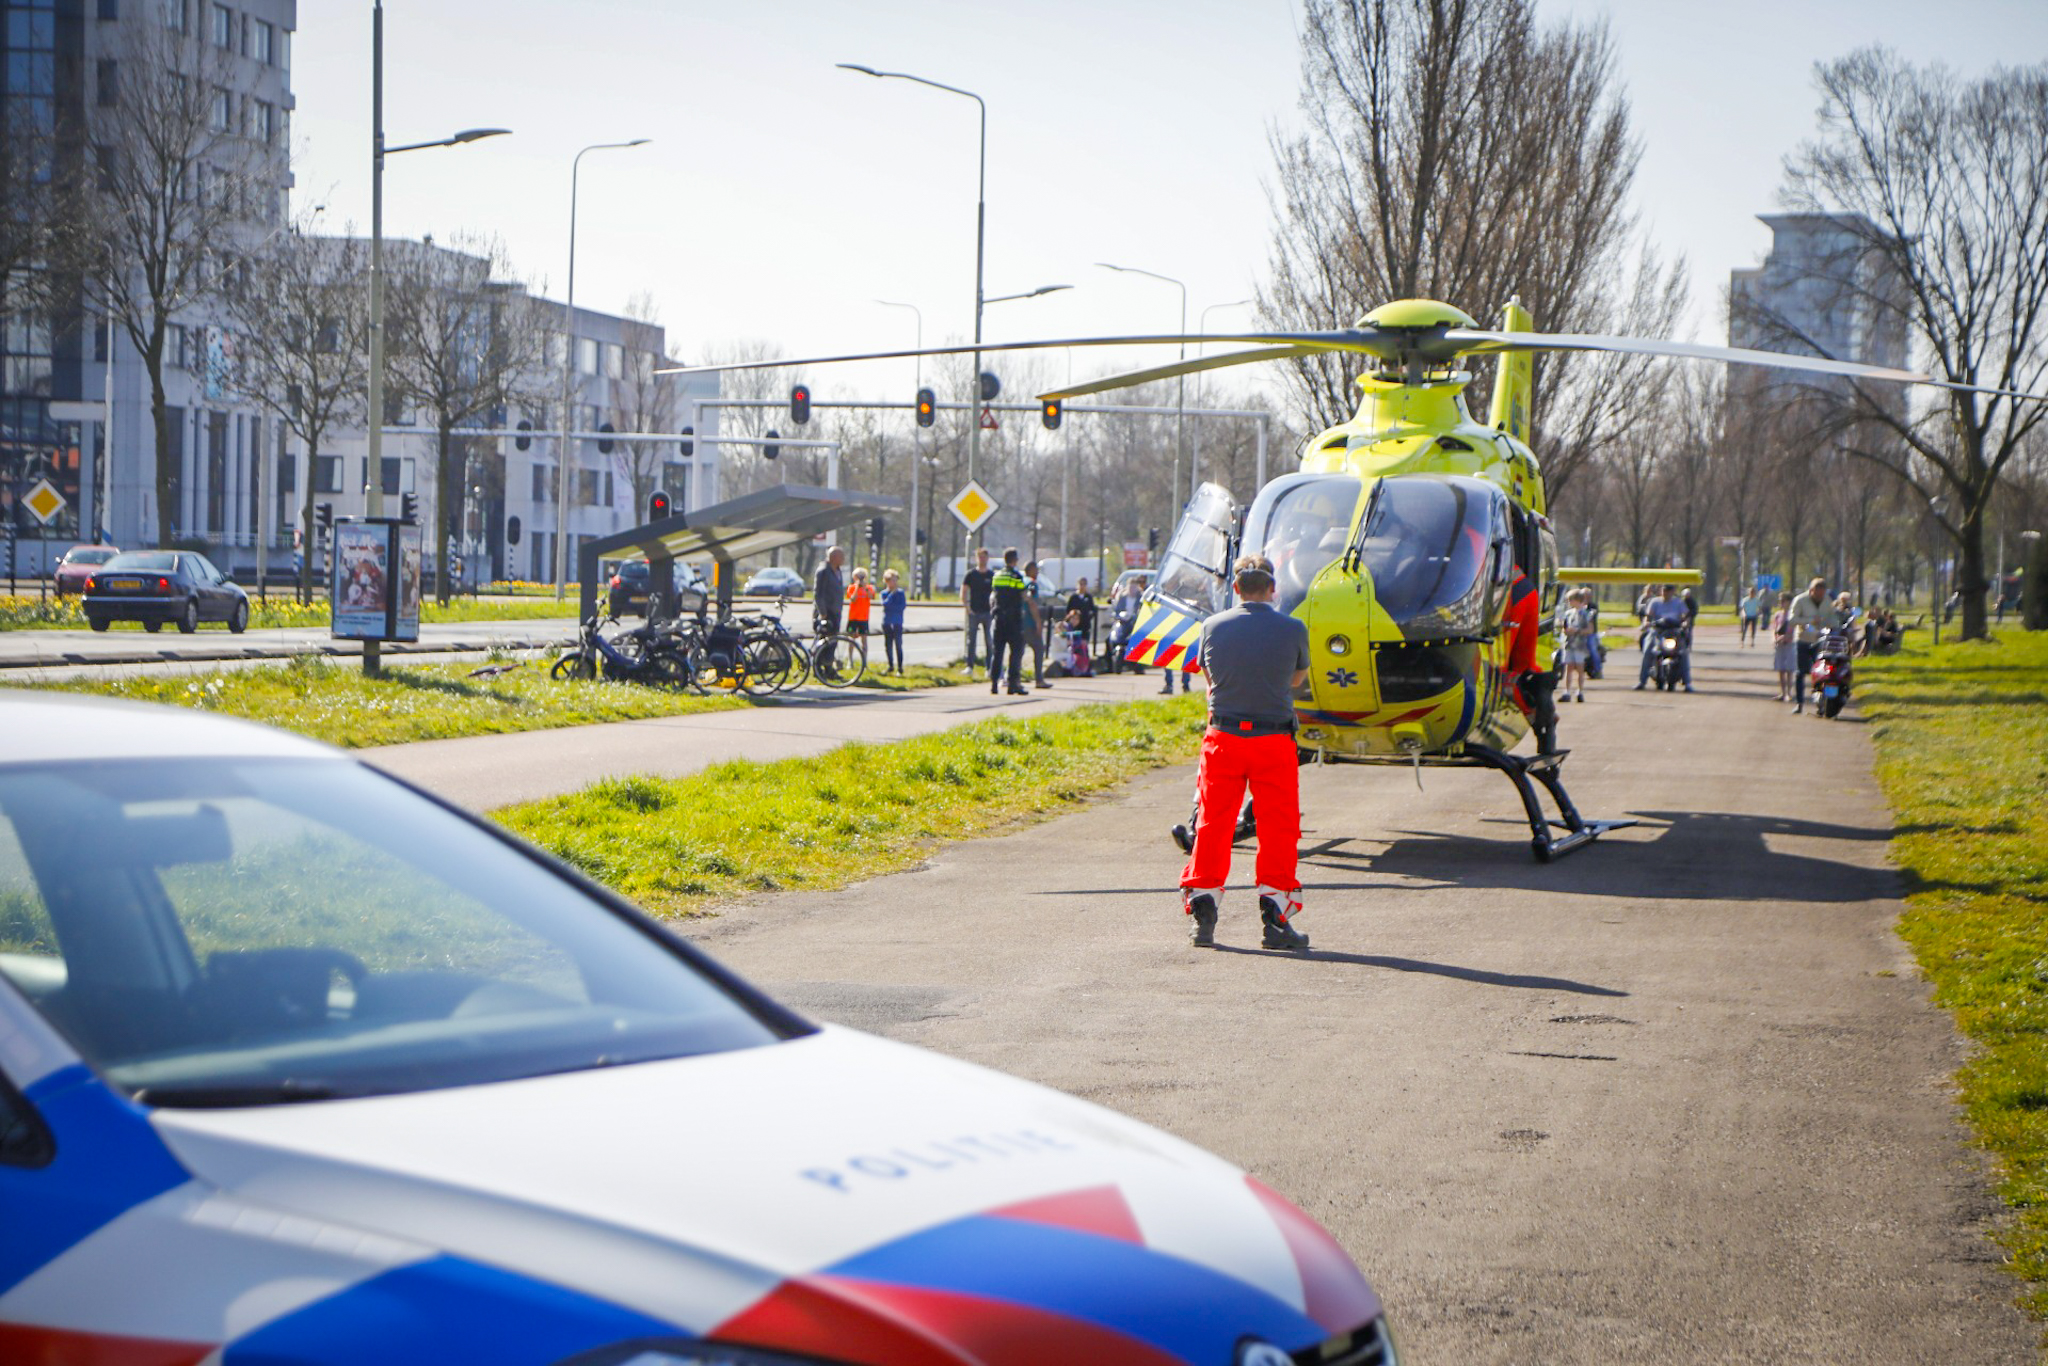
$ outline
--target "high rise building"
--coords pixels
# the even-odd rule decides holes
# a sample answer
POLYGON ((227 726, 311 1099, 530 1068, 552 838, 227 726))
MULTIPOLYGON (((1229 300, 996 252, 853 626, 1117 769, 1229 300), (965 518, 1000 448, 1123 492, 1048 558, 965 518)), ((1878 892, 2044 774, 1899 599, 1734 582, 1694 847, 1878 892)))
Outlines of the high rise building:
MULTIPOLYGON (((1885 302, 1895 298, 1895 282, 1882 253, 1874 249, 1875 229, 1865 217, 1844 214, 1759 215, 1773 235, 1772 246, 1759 267, 1732 271, 1729 345, 1810 354, 1877 365, 1903 367, 1907 360, 1906 332, 1901 311, 1885 302)), ((1746 368, 1730 378, 1733 387, 1753 389, 1789 383, 1824 389, 1846 383, 1803 372, 1746 368)))

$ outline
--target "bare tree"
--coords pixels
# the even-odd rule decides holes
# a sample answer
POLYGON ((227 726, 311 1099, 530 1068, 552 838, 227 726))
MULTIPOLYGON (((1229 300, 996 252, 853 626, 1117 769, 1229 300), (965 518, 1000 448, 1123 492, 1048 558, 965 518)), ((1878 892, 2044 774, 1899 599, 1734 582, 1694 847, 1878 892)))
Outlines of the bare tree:
MULTIPOLYGON (((1302 105, 1309 131, 1275 145, 1278 173, 1271 287, 1260 295, 1261 313, 1269 326, 1338 326, 1391 299, 1426 295, 1484 311, 1518 296, 1546 329, 1604 332, 1630 303, 1681 292, 1646 255, 1633 288, 1615 291, 1634 224, 1625 204, 1640 152, 1613 74, 1612 47, 1603 27, 1538 23, 1534 0, 1308 0, 1303 27, 1302 105)), ((1354 412, 1359 357, 1334 352, 1294 361, 1290 383, 1312 423, 1331 426, 1354 412)), ((1548 396, 1544 378, 1568 365, 1546 356, 1539 360, 1534 429, 1546 433, 1550 406, 1562 412, 1618 387, 1606 372, 1627 362, 1575 363, 1586 383, 1548 396)), ((1551 476, 1560 487, 1606 438, 1596 419, 1581 414, 1561 422, 1566 438, 1551 476)))
MULTIPOLYGON (((638 293, 628 300, 624 316, 636 325, 627 328, 623 376, 611 385, 614 424, 620 432, 673 432, 678 429, 676 388, 673 377, 653 373, 662 366, 681 363, 660 355, 655 345, 659 322, 659 310, 651 292, 638 293)), ((635 517, 644 516, 654 490, 662 486, 668 444, 651 441, 616 442, 621 452, 617 457, 631 487, 635 517)))
MULTIPOLYGON (((544 360, 546 328, 540 305, 512 279, 507 255, 498 241, 458 238, 454 249, 438 248, 431 243, 387 243, 387 323, 392 337, 387 359, 391 397, 420 411, 436 430, 435 518, 435 595, 444 604, 450 593, 448 546, 461 527, 466 495, 464 472, 467 440, 457 431, 520 405, 539 405, 549 376, 544 360)), ((483 444, 486 462, 498 451, 496 441, 483 444)), ((494 475, 502 485, 502 467, 494 475)))
POLYGON ((365 396, 368 325, 368 251, 364 240, 353 236, 315 237, 309 216, 248 261, 247 277, 226 293, 227 310, 240 333, 235 385, 243 395, 277 416, 298 440, 306 456, 301 478, 299 527, 305 537, 300 561, 299 594, 302 601, 311 601, 313 562, 312 539, 316 462, 324 438, 337 427, 360 419, 365 396))
MULTIPOLYGON (((28 101, 9 100, 0 105, 0 212, 0 319, 39 313, 45 307, 50 265, 57 246, 65 187, 54 176, 55 128, 30 115, 28 101)), ((21 20, 28 23, 55 24, 53 12, 22 12, 21 20)))
POLYGON ((65 256, 90 296, 116 319, 139 354, 149 383, 154 436, 157 543, 170 546, 176 534, 178 458, 164 379, 168 342, 179 317, 208 298, 238 266, 233 255, 277 209, 259 145, 243 135, 234 118, 227 53, 168 27, 146 11, 120 26, 114 68, 119 74, 110 98, 94 106, 92 163, 76 188, 84 210, 75 217, 65 256))
MULTIPOLYGON (((2003 69, 1969 82, 1939 67, 1917 67, 1887 49, 1872 47, 1816 68, 1822 99, 1819 134, 1787 162, 1784 198, 1795 210, 1836 213, 1847 241, 1841 250, 1818 256, 1811 269, 1833 308, 1853 309, 1874 327, 1902 327, 1933 374, 1954 383, 2039 393, 2048 374, 2048 64, 2003 69)), ((1838 429, 1849 452, 1883 466, 1925 499, 1958 552, 1964 638, 1985 635, 1985 517, 2001 475, 2048 412, 2048 406, 1959 389, 1915 413, 1891 393, 1856 381, 1823 391, 1837 402, 1838 429)), ((1765 320, 1812 352, 1822 349, 1784 316, 1765 320)))

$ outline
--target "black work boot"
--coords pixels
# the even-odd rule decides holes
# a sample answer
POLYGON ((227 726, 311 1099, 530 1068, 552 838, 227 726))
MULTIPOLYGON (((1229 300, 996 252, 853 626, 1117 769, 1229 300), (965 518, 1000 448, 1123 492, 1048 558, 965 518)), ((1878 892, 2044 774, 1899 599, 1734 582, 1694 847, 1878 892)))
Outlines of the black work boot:
POLYGON ((1184 893, 1184 908, 1190 919, 1190 944, 1197 947, 1208 947, 1214 945, 1214 935, 1219 913, 1217 895, 1207 890, 1184 893))
POLYGON ((1174 842, 1183 854, 1191 854, 1193 847, 1193 835, 1190 826, 1182 824, 1175 824, 1171 830, 1171 836, 1174 842))
POLYGON ((1291 915, 1300 911, 1298 893, 1272 893, 1262 890, 1259 903, 1263 928, 1262 945, 1267 948, 1294 950, 1306 950, 1310 943, 1308 936, 1294 929, 1290 922, 1291 915))

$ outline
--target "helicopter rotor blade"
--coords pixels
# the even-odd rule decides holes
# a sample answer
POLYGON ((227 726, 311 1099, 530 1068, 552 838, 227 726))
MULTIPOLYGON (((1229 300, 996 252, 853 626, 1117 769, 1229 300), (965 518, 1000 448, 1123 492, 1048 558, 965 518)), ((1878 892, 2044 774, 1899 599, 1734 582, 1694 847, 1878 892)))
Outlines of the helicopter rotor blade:
POLYGON ((1040 401, 1069 399, 1179 376, 1248 363, 1316 354, 1328 349, 1324 347, 1295 345, 1268 347, 1207 357, 1066 385, 1040 395, 1040 401))
POLYGON ((1558 351, 1605 351, 1721 362, 1902 383, 1917 384, 2048 403, 2048 395, 1952 381, 1916 371, 1779 352, 1665 340, 1588 334, 1551 334, 1450 329, 1444 336, 1468 354, 1491 354, 1509 351, 1551 350, 1558 351))
POLYGON ((1200 344, 1225 342, 1256 343, 1275 347, 1354 351, 1386 358, 1396 353, 1401 342, 1377 329, 1341 329, 1324 331, 1214 332, 1203 334, 1158 334, 1116 337, 1092 337, 1001 343, 989 342, 941 347, 828 356, 666 367, 655 370, 654 374, 705 374, 855 362, 1085 347, 1200 344))

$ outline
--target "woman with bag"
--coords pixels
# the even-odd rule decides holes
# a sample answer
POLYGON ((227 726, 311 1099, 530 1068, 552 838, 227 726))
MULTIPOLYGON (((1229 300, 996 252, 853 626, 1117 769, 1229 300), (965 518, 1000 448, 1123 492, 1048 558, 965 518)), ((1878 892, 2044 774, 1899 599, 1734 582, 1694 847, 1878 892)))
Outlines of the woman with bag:
POLYGON ((1778 608, 1771 620, 1773 651, 1773 667, 1777 672, 1780 691, 1777 700, 1781 702, 1794 700, 1804 683, 1793 678, 1798 669, 1796 643, 1790 622, 1790 607, 1793 596, 1790 591, 1781 591, 1778 596, 1778 608))

